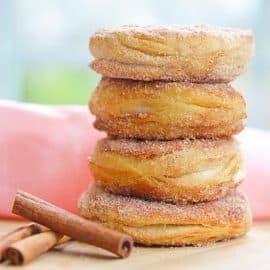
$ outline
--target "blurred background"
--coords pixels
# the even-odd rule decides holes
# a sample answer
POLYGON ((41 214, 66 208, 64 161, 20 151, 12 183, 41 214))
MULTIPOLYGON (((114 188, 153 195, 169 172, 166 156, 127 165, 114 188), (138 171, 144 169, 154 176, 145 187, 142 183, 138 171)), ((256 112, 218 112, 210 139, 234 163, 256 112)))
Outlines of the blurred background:
POLYGON ((256 44, 255 57, 248 72, 233 83, 247 98, 249 114, 248 125, 254 127, 270 129, 270 18, 270 1, 262 0, 203 0, 187 0, 183 1, 169 0, 164 1, 152 0, 137 0, 133 1, 121 0, 110 1, 100 0, 96 1, 84 0, 71 1, 57 0, 0 0, 0 98, 48 104, 81 104, 86 105, 93 89, 98 82, 99 76, 88 68, 88 62, 92 59, 88 49, 88 37, 97 29, 104 26, 118 26, 124 24, 179 24, 202 23, 248 29, 252 29, 256 38, 256 44))

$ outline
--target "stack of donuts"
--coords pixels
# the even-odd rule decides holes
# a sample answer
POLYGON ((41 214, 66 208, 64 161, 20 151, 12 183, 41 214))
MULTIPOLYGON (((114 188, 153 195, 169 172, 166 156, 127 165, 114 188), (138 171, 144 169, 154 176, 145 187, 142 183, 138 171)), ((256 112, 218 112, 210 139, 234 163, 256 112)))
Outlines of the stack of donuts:
POLYGON ((96 221, 132 236, 135 242, 145 245, 166 245, 170 246, 203 245, 217 241, 230 239, 245 234, 251 224, 251 214, 246 195, 235 189, 245 177, 244 165, 237 140, 232 136, 243 130, 246 116, 246 105, 243 96, 229 84, 233 80, 245 71, 253 53, 253 37, 251 32, 203 25, 179 26, 181 25, 142 27, 131 25, 97 31, 90 39, 90 50, 96 59, 89 65, 103 76, 90 101, 90 110, 96 116, 95 127, 107 133, 108 137, 98 142, 89 163, 96 182, 80 198, 79 209, 82 216, 96 221))

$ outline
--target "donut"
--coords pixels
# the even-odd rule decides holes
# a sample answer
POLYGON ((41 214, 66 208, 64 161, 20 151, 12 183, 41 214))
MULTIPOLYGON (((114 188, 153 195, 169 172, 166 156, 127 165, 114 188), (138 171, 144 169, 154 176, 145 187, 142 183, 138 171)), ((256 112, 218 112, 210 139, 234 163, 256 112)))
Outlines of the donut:
POLYGON ((214 200, 224 196, 238 185, 245 178, 245 171, 242 158, 237 141, 232 138, 216 139, 208 139, 161 141, 145 141, 122 139, 117 139, 105 138, 98 142, 92 155, 89 159, 89 166, 98 186, 111 192, 119 194, 136 196, 142 198, 175 203, 182 203, 206 201, 214 200))
POLYGON ((181 205, 176 205, 163 202, 149 201, 133 197, 112 194, 94 186, 88 191, 83 194, 79 201, 79 211, 81 216, 98 222, 108 227, 130 235, 136 243, 148 246, 156 245, 169 246, 199 246, 209 244, 217 241, 226 240, 237 237, 246 233, 251 225, 251 214, 248 202, 244 194, 238 191, 234 191, 223 198, 219 200, 204 203, 181 205))
POLYGON ((241 131, 244 126, 243 121, 246 117, 246 104, 242 95, 235 90, 228 84, 200 84, 181 82, 164 82, 158 81, 148 82, 129 80, 103 78, 98 85, 91 98, 89 103, 90 111, 97 117, 94 125, 97 129, 105 131, 111 136, 122 138, 154 139, 167 140, 179 138, 206 138, 230 136, 241 131))
POLYGON ((245 71, 252 57, 254 44, 253 43, 253 36, 251 32, 247 31, 203 25, 179 25, 157 26, 148 26, 128 25, 116 28, 104 28, 94 33, 89 42, 89 49, 95 59, 90 65, 96 72, 108 77, 149 81, 154 80, 164 80, 196 82, 209 82, 213 83, 230 82, 245 71))

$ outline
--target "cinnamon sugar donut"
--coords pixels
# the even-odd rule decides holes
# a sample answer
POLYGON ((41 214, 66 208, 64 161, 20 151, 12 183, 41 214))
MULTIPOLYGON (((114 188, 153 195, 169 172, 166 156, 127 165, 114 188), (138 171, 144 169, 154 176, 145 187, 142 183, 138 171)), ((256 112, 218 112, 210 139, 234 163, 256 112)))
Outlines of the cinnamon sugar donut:
POLYGON ((106 131, 109 135, 122 138, 156 139, 195 138, 206 138, 228 136, 237 133, 243 129, 243 121, 246 117, 246 106, 244 98, 228 84, 203 84, 154 81, 150 82, 103 78, 92 96, 90 103, 90 110, 97 117, 94 126, 98 129, 106 131))
POLYGON ((130 235, 136 243, 138 243, 149 246, 155 245, 174 246, 180 246, 193 245, 197 246, 237 237, 246 233, 251 225, 251 214, 248 202, 245 196, 240 191, 235 191, 220 200, 204 203, 181 205, 177 205, 161 202, 146 201, 138 198, 124 196, 108 193, 101 189, 93 186, 92 189, 84 193, 79 202, 79 209, 81 216, 101 223, 106 226, 130 235))
POLYGON ((165 80, 199 82, 210 82, 214 83, 227 82, 231 81, 244 72, 252 56, 254 44, 253 43, 253 36, 251 32, 227 28, 209 26, 205 25, 180 25, 158 26, 148 26, 142 27, 135 25, 129 25, 116 28, 107 28, 99 30, 90 38, 89 47, 95 59, 91 64, 92 68, 102 75, 115 78, 124 78, 138 80, 165 80))
POLYGON ((112 139, 106 138, 98 142, 94 151, 89 161, 89 165, 98 185, 107 190, 115 193, 140 197, 147 199, 160 200, 176 203, 181 203, 207 201, 218 199, 224 196, 238 185, 245 178, 245 171, 241 154, 239 150, 238 144, 233 138, 221 139, 182 140, 164 141, 141 141, 121 139, 112 139))

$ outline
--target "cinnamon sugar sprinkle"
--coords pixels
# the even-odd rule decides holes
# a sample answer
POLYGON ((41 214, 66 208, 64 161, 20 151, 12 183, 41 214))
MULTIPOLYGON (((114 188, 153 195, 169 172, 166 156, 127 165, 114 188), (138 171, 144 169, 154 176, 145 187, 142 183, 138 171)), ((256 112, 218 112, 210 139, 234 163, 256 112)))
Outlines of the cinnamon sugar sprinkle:
POLYGON ((116 214, 115 218, 121 223, 136 226, 140 226, 158 224, 176 224, 180 225, 191 224, 216 225, 229 225, 242 223, 250 218, 250 213, 246 196, 241 191, 234 191, 225 197, 215 201, 192 204, 178 205, 163 202, 149 201, 133 197, 117 195, 107 192, 98 187, 94 186, 91 190, 86 193, 84 200, 89 207, 89 211, 93 211, 97 215, 102 215, 100 211, 104 211, 108 213, 112 211, 116 214))
POLYGON ((145 140, 123 139, 114 139, 106 138, 99 141, 98 146, 104 151, 108 151, 117 152, 126 155, 137 156, 152 157, 156 156, 165 155, 174 151, 178 151, 186 149, 190 147, 199 148, 206 151, 210 150, 214 148, 221 148, 225 153, 228 148, 233 147, 238 147, 237 141, 232 138, 224 138, 202 139, 179 139, 167 141, 151 140, 145 140))
POLYGON ((144 26, 136 25, 124 25, 120 27, 114 28, 103 28, 96 32, 93 36, 103 36, 107 34, 115 32, 124 33, 135 34, 137 33, 151 36, 160 37, 168 36, 172 35, 176 36, 205 35, 217 36, 221 37, 223 36, 227 38, 231 36, 252 36, 252 32, 249 30, 244 30, 221 27, 213 26, 202 24, 194 25, 162 25, 158 26, 148 25, 144 26))

